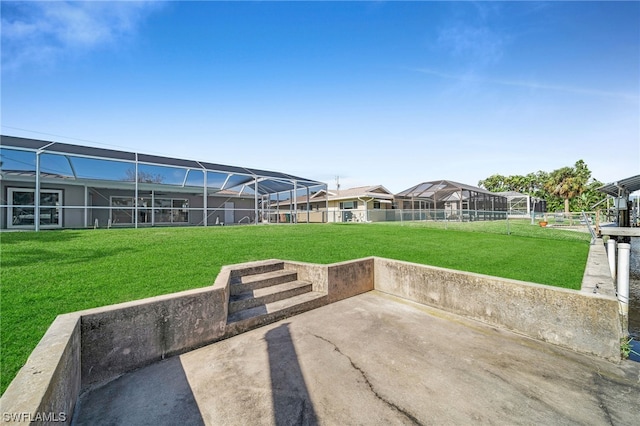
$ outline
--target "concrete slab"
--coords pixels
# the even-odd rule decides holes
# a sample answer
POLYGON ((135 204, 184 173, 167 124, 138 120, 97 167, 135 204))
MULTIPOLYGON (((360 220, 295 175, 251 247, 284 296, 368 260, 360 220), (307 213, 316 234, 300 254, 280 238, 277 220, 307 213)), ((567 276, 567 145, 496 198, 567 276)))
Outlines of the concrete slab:
POLYGON ((82 396, 76 410, 74 425, 124 424, 289 425, 312 424, 467 424, 472 423, 617 425, 638 424, 640 400, 640 363, 626 361, 619 365, 583 355, 445 312, 372 291, 237 336, 130 373, 82 396))
POLYGON ((601 227, 600 230, 600 235, 615 236, 638 237, 640 237, 640 228, 622 227, 601 227))

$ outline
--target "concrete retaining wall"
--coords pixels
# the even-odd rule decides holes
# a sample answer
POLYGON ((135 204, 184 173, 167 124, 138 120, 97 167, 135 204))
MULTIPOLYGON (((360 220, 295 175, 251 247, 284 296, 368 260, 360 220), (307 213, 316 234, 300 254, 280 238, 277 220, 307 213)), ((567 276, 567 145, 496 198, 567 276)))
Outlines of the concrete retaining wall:
MULTIPOLYGON (((225 337, 231 271, 241 265, 223 266, 214 286, 58 316, 0 400, 1 412, 17 415, 28 413, 23 422, 47 415, 49 419, 68 422, 79 394, 84 390, 166 357, 182 353, 225 337)), ((313 282, 313 290, 327 293, 327 304, 374 289, 510 329, 517 332, 575 350, 619 362, 621 329, 619 320, 617 300, 606 291, 601 294, 593 293, 596 284, 585 285, 581 292, 373 257, 328 265, 319 265, 297 262, 285 262, 285 269, 296 269, 299 278, 313 282)), ((585 271, 585 279, 599 283, 596 291, 612 284, 601 267, 603 251, 597 248, 588 256, 594 267, 585 271)))
POLYGON ((616 297, 616 293, 615 282, 613 278, 609 267, 607 253, 602 239, 597 239, 595 243, 590 248, 581 287, 582 292, 599 294, 616 297))
POLYGON ((228 285, 218 286, 188 291, 80 312, 81 318, 82 346, 82 389, 109 380, 122 374, 153 362, 200 347, 218 340, 224 335, 227 316, 228 298, 228 285))
POLYGON ((173 355, 185 352, 221 339, 224 335, 228 310, 228 289, 231 267, 223 267, 212 287, 187 291, 62 315, 58 316, 0 400, 3 422, 28 423, 45 419, 44 424, 62 424, 70 422, 75 404, 80 393, 90 387, 111 380, 125 373, 173 355))
POLYGON ((620 362, 620 346, 621 330, 618 312, 618 302, 614 297, 536 284, 385 259, 375 259, 375 289, 383 292, 509 329, 516 332, 580 352, 594 355, 616 362, 620 362))
POLYGON ((16 423, 61 424, 70 422, 74 407, 81 390, 81 362, 80 315, 73 313, 58 316, 34 350, 25 364, 0 399, 1 421, 8 424, 16 423))
POLYGON ((306 280, 313 283, 313 291, 324 292, 328 294, 328 302, 331 303, 363 293, 374 289, 374 266, 375 258, 371 257, 358 260, 336 263, 329 265, 322 265, 299 262, 293 262, 289 261, 285 262, 285 269, 294 270, 296 271, 300 280, 306 280))
MULTIPOLYGON (((170 356, 186 352, 224 338, 228 311, 229 287, 232 271, 242 265, 223 266, 213 286, 93 309, 58 316, 32 354, 1 398, 2 413, 14 413, 16 417, 9 420, 21 420, 27 423, 33 419, 42 419, 44 415, 53 420, 69 421, 78 396, 82 391, 114 379, 121 375, 170 356)), ((374 258, 328 265, 318 265, 295 262, 285 262, 285 268, 298 271, 299 278, 313 282, 313 290, 331 294, 328 303, 373 290, 374 258)))

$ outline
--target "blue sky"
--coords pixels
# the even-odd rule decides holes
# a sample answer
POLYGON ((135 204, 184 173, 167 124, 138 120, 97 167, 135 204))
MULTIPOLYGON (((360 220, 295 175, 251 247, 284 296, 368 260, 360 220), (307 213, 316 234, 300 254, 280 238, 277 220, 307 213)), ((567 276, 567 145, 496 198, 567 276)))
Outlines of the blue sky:
POLYGON ((598 180, 608 182, 640 173, 640 2, 111 2, 2 2, 2 133, 13 135, 281 171, 323 181, 333 189, 337 175, 343 187, 381 184, 396 193, 425 180, 448 179, 474 185, 491 174, 522 174, 572 165, 583 158, 598 180))

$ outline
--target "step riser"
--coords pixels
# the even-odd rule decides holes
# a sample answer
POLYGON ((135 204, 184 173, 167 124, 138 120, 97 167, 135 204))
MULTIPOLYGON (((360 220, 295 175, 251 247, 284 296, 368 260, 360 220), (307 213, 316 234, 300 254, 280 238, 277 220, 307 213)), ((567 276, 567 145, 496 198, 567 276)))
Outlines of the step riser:
POLYGON ((245 268, 239 269, 235 269, 230 272, 230 278, 240 278, 244 276, 261 274, 264 273, 272 272, 284 269, 284 262, 276 262, 272 263, 268 263, 245 268))
POLYGON ((237 295, 246 292, 274 285, 282 284, 287 282, 296 281, 297 279, 297 274, 294 270, 291 273, 274 277, 254 281, 246 283, 232 283, 230 286, 230 295, 237 295))
POLYGON ((278 311, 262 315, 231 323, 228 323, 226 327, 225 337, 231 337, 244 332, 284 319, 307 311, 313 309, 317 308, 326 304, 327 296, 323 296, 278 311))
POLYGON ((284 291, 259 297, 236 301, 231 301, 229 304, 229 314, 252 308, 269 303, 309 292, 312 290, 312 285, 310 282, 309 284, 284 291))

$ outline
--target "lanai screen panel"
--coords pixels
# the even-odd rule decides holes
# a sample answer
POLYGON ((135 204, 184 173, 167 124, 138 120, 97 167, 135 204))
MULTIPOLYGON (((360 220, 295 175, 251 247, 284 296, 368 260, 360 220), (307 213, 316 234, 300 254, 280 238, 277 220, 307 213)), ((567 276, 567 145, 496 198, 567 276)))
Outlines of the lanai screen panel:
POLYGON ((254 192, 257 183, 259 195, 327 185, 323 183, 278 172, 224 165, 212 163, 83 146, 8 136, 2 135, 2 164, 0 170, 4 173, 19 172, 36 174, 36 152, 41 156, 40 172, 78 181, 83 180, 113 182, 139 182, 143 183, 187 187, 204 189, 206 172, 207 190, 239 190, 250 186, 254 192))
POLYGON ((285 198, 293 193, 306 193, 318 187, 325 190, 327 184, 278 172, 166 157, 7 136, 2 135, 0 149, 0 176, 7 191, 3 196, 0 215, 8 218, 20 209, 31 212, 15 215, 31 220, 37 231, 39 224, 46 225, 46 198, 37 203, 42 197, 57 196, 56 210, 61 213, 56 220, 56 227, 64 227, 67 222, 73 227, 90 226, 93 222, 137 225, 142 224, 210 224, 219 220, 229 223, 239 223, 237 218, 228 220, 225 212, 221 217, 218 212, 227 208, 220 205, 220 199, 215 197, 219 192, 229 199, 223 202, 251 221, 258 222, 262 216, 259 211, 264 197, 285 198), (12 198, 31 196, 33 205, 22 201, 19 206, 9 200, 9 191, 12 198), (40 211, 40 221, 36 220, 40 211), (34 196, 39 192, 41 197, 34 196))
POLYGON ((416 209, 432 209, 439 210, 454 207, 458 209, 467 210, 507 211, 507 202, 506 198, 487 191, 481 188, 446 180, 421 183, 396 194, 396 199, 401 200, 405 208, 416 209))

